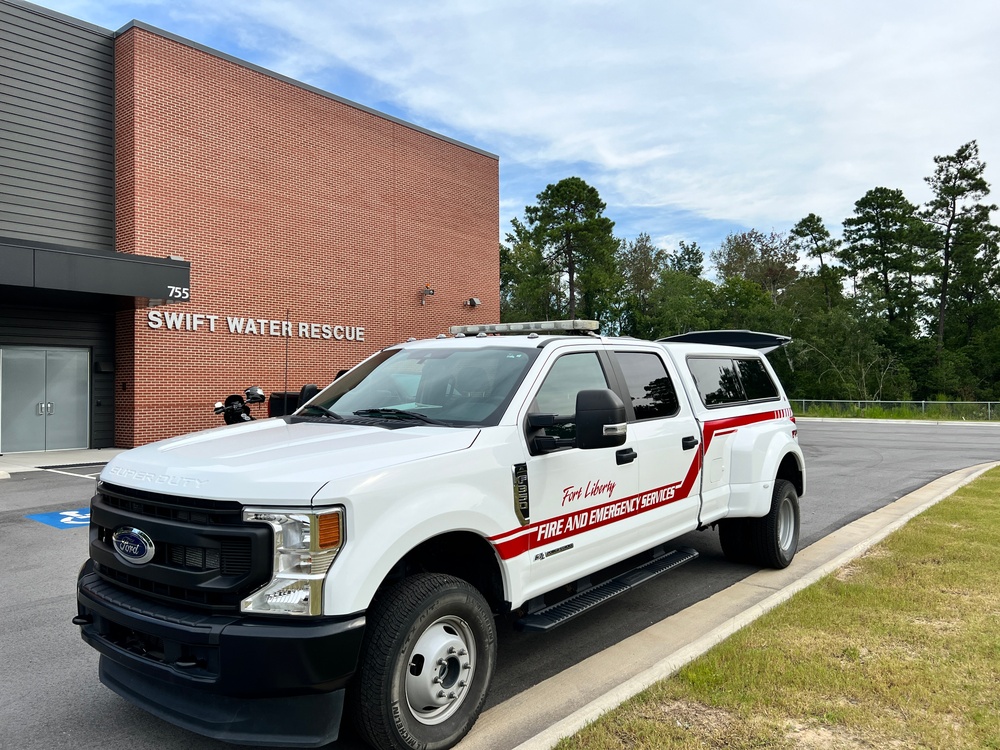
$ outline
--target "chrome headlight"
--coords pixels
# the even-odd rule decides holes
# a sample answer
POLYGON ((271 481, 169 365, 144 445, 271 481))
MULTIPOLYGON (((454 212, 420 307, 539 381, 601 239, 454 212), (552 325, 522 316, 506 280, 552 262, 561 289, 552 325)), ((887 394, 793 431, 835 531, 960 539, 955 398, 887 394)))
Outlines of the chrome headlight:
POLYGON ((337 508, 315 512, 306 510, 246 508, 243 512, 243 521, 247 523, 266 523, 273 528, 274 550, 271 581, 241 601, 241 612, 299 615, 322 615, 322 589, 326 574, 342 546, 344 526, 342 508, 337 508))

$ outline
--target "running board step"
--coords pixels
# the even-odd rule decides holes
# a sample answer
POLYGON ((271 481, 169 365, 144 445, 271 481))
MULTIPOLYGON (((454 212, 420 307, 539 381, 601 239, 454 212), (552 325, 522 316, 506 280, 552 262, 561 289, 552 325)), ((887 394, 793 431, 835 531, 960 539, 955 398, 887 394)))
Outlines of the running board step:
POLYGON ((698 551, 685 547, 669 551, 665 554, 591 588, 576 594, 556 604, 525 616, 516 622, 517 629, 530 632, 542 632, 550 630, 603 603, 661 574, 677 567, 698 557, 698 551))

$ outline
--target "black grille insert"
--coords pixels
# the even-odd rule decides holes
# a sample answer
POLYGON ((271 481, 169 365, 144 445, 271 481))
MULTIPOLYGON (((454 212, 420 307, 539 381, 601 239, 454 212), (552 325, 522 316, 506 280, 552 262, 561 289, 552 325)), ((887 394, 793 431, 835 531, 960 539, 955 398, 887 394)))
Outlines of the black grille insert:
POLYGON ((101 483, 99 492, 108 506, 133 514, 155 518, 159 518, 194 524, 239 524, 242 519, 242 505, 233 501, 221 501, 162 494, 141 490, 120 487, 112 484, 101 483))
POLYGON ((262 524, 247 524, 242 521, 242 506, 237 502, 208 500, 160 494, 102 483, 92 504, 91 529, 91 556, 96 565, 95 570, 107 581, 154 598, 209 610, 236 610, 243 598, 269 580, 273 549, 271 528, 262 524), (114 531, 123 527, 137 527, 154 541, 155 553, 150 563, 138 564, 125 560, 114 550, 113 539, 114 531))

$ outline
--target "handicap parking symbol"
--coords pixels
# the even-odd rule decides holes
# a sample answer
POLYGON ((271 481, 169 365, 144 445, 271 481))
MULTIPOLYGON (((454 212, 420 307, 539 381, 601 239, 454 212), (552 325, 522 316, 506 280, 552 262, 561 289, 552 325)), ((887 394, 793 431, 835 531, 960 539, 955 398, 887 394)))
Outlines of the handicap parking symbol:
POLYGON ((90 507, 78 508, 80 509, 48 513, 27 515, 25 517, 53 527, 62 529, 78 527, 85 527, 89 526, 90 520, 90 507))

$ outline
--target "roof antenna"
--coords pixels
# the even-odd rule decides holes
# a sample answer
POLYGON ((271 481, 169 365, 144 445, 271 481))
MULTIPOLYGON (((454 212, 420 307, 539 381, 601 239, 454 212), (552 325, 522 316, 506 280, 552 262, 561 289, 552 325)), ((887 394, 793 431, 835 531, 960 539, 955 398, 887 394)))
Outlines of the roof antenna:
POLYGON ((289 362, 289 341, 291 329, 290 316, 290 309, 286 308, 285 347, 285 365, 283 393, 283 413, 287 414, 288 400, 288 384, 289 362))

